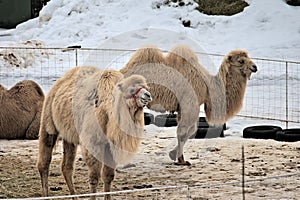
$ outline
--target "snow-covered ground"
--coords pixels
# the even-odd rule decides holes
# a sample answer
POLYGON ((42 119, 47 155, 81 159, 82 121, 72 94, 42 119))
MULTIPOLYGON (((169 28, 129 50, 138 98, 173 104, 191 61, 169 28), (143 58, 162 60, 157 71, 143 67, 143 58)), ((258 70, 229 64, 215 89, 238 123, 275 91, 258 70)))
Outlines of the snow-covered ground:
MULTIPOLYGON (((300 61, 300 7, 293 7, 288 5, 282 0, 246 0, 250 5, 241 13, 231 16, 209 16, 195 11, 196 4, 191 0, 185 0, 186 4, 190 2, 189 6, 176 7, 176 2, 167 7, 157 0, 107 0, 103 1, 95 0, 51 0, 41 11, 39 17, 25 22, 10 30, 0 30, 0 46, 45 47, 66 47, 72 45, 80 45, 87 48, 101 48, 136 49, 142 46, 151 44, 167 51, 176 44, 189 44, 196 52, 204 52, 225 54, 233 49, 244 49, 248 51, 251 57, 282 59, 300 61), (185 27, 181 24, 183 20, 191 20, 191 27, 185 27), (27 40, 37 40, 28 43, 27 40)), ((273 68, 272 64, 262 67, 258 64, 259 72, 254 75, 247 88, 246 98, 242 113, 258 113, 269 104, 270 110, 266 112, 269 118, 283 118, 285 114, 285 102, 281 98, 284 88, 285 72, 284 65, 279 64, 273 68), (274 91, 282 91, 275 95, 274 91)), ((1 83, 8 87, 25 76, 37 80, 41 85, 46 83, 42 76, 46 72, 51 75, 46 84, 51 85, 67 68, 72 67, 74 62, 73 57, 61 58, 54 51, 38 52, 31 50, 21 51, 13 50, 21 68, 2 67, 1 72, 1 83), (51 68, 47 62, 52 59, 61 68, 51 68), (9 77, 13 72, 14 78, 9 77), (37 69, 37 64, 42 67, 37 69)), ((255 124, 271 123, 285 127, 284 123, 276 121, 263 121, 237 117, 228 122, 229 130, 225 131, 227 135, 241 136, 241 132, 244 127, 255 124)), ((295 94, 299 95, 299 65, 290 73, 292 79, 290 83, 295 94)), ((95 64, 102 67, 110 67, 117 68, 122 66, 114 66, 114 60, 125 55, 118 53, 110 57, 111 61, 101 62, 97 59, 95 64)), ((217 67, 211 67, 205 59, 200 59, 204 66, 210 66, 209 70, 213 73, 217 72, 217 67)), ((5 53, 11 53, 1 49, 0 62, 2 66, 8 64, 3 60, 5 53)), ((292 104, 294 110, 300 110, 297 98, 292 104)), ((82 60, 79 64, 90 64, 89 58, 82 60)), ((211 60, 214 65, 219 66, 219 61, 211 60)), ((48 86, 43 89, 47 92, 48 86)))
MULTIPOLYGON (((182 0, 187 3, 191 2, 190 6, 178 7, 174 4, 163 6, 159 0, 52 0, 42 10, 39 17, 25 22, 10 30, 0 29, 0 80, 0 84, 10 87, 16 82, 25 78, 36 80, 47 93, 53 82, 76 63, 74 51, 62 51, 58 49, 39 50, 31 49, 13 49, 1 47, 65 47, 73 45, 80 45, 85 48, 136 49, 149 43, 167 51, 176 44, 188 44, 197 52, 225 54, 233 49, 245 49, 253 57, 300 61, 300 7, 288 6, 284 0, 246 0, 250 5, 241 13, 231 16, 209 16, 194 11, 196 4, 189 0, 182 0), (190 20, 192 25, 188 28, 182 25, 182 20, 190 20), (7 60, 14 61, 10 64, 7 60)), ((130 188, 141 183, 151 184, 155 187, 169 185, 205 185, 215 183, 223 183, 240 180, 240 151, 243 144, 246 148, 246 179, 261 178, 282 174, 299 172, 299 143, 284 143, 268 140, 252 140, 241 139, 242 131, 245 127, 258 124, 270 124, 285 127, 285 122, 235 117, 226 123, 229 130, 225 131, 225 138, 201 140, 189 140, 185 147, 185 157, 193 163, 191 167, 176 167, 169 158, 168 153, 176 143, 176 127, 166 128, 153 125, 145 126, 145 137, 131 167, 118 169, 118 174, 114 187, 114 191, 130 188)), ((0 140, 0 170, 3 175, 3 184, 0 190, 0 197, 31 197, 40 195, 40 186, 35 167, 37 156, 37 141, 12 141, 0 140), (30 179, 34 184, 26 183, 30 179), (21 193, 17 188, 24 189, 21 193)), ((240 114, 245 115, 264 116, 270 118, 284 118, 286 114, 285 110, 286 72, 285 63, 272 62, 254 59, 259 69, 248 83, 244 105, 240 114)), ((247 184, 247 197, 251 199, 297 199, 299 188, 296 183, 299 179, 299 175, 292 178, 281 179, 256 183, 252 185, 247 184)), ((128 51, 78 51, 78 65, 93 64, 103 67, 121 68, 132 52, 128 51)), ((289 70, 288 95, 291 119, 299 121, 300 101, 300 64, 291 64, 289 70)), ((240 187, 225 187, 221 186, 205 195, 202 188, 190 192, 193 197, 213 199, 240 199, 240 187)), ((200 61, 212 73, 216 73, 221 57, 199 57, 200 61)), ((78 192, 87 192, 87 174, 79 175, 86 170, 77 170, 77 178, 86 189, 78 192)), ((55 152, 52 170, 59 174, 59 162, 61 155, 55 152)), ((67 195, 66 185, 62 186, 62 176, 50 178, 50 185, 55 186, 54 180, 61 179, 59 184, 67 195)), ((180 199, 176 193, 169 194, 165 191, 160 199, 180 199)), ((288 127, 300 127, 299 123, 290 123, 288 127)), ((77 168, 83 167, 82 161, 77 161, 77 168)), ((59 195, 59 192, 52 191, 51 195, 59 195)), ((57 151, 63 151, 59 145, 57 151)))

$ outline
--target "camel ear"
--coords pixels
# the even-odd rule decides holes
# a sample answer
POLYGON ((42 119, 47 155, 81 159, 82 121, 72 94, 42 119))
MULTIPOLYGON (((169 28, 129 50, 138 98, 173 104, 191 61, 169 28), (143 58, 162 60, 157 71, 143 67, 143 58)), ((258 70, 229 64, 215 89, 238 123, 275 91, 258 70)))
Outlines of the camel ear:
POLYGON ((123 83, 118 83, 117 86, 119 90, 123 91, 123 83))

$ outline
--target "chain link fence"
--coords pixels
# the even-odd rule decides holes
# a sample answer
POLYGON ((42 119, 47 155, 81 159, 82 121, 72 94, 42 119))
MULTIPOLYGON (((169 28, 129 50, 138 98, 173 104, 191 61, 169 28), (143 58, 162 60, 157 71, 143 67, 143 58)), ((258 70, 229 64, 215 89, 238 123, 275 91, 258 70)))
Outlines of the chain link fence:
MULTIPOLYGON (((75 66, 90 65, 97 66, 101 68, 108 68, 119 69, 123 67, 130 58, 134 51, 132 50, 102 49, 80 48, 75 46, 68 48, 36 48, 14 47, 0 47, 0 83, 4 86, 9 88, 18 81, 26 79, 30 79, 34 80, 40 84, 45 92, 47 93, 55 80, 62 76, 65 71, 75 66)), ((300 96, 300 62, 295 62, 289 61, 252 58, 258 67, 259 71, 252 76, 252 80, 248 81, 243 107, 238 116, 261 119, 274 120, 286 123, 286 128, 290 123, 295 124, 300 124, 300 106, 299 102, 300 96)), ((208 54, 199 54, 199 61, 206 67, 215 73, 220 65, 224 55, 208 54)))

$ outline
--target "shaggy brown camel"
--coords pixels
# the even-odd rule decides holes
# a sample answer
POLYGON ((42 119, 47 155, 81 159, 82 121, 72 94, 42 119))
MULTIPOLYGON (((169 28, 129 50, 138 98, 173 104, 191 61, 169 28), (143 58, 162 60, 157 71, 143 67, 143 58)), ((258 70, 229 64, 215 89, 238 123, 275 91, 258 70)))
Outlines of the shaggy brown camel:
MULTIPOLYGON (((104 191, 107 192, 111 191, 111 184, 114 178, 115 173, 115 169, 118 164, 124 164, 128 163, 137 150, 138 146, 143 135, 144 119, 143 107, 152 100, 150 93, 147 90, 146 80, 141 75, 133 75, 123 79, 123 74, 118 71, 112 70, 101 70, 95 67, 90 67, 77 67, 70 70, 63 77, 56 81, 46 98, 43 109, 40 132, 39 147, 39 155, 37 165, 40 174, 44 196, 48 196, 48 179, 49 167, 51 160, 53 148, 59 135, 63 140, 63 149, 62 172, 71 194, 75 194, 72 177, 77 146, 81 144, 84 159, 89 169, 90 185, 90 192, 95 193, 101 175, 104 185, 104 191)), ((105 195, 105 199, 111 199, 110 195, 105 195)), ((91 199, 96 199, 94 195, 91 199)))
POLYGON ((0 139, 37 139, 39 130, 40 122, 40 118, 44 99, 44 95, 42 90, 38 84, 33 81, 29 80, 25 80, 15 84, 12 88, 8 90, 1 85, 0 86, 0 106, 1 110, 0 113, 0 139))
POLYGON ((177 133, 178 145, 171 151, 169 155, 172 160, 178 160, 177 164, 186 165, 190 165, 190 163, 184 160, 183 151, 183 147, 187 140, 196 130, 196 126, 199 114, 200 105, 205 104, 205 109, 206 117, 210 125, 222 125, 229 119, 237 114, 241 108, 247 81, 250 77, 252 73, 257 71, 257 67, 248 56, 247 52, 240 50, 234 50, 225 56, 217 74, 212 76, 205 68, 199 64, 197 55, 187 46, 175 46, 165 57, 160 50, 155 47, 148 47, 137 50, 125 66, 120 70, 125 77, 134 74, 139 74, 144 76, 147 80, 153 100, 148 106, 151 109, 161 112, 169 111, 170 112, 178 112, 177 122, 178 121, 177 133))

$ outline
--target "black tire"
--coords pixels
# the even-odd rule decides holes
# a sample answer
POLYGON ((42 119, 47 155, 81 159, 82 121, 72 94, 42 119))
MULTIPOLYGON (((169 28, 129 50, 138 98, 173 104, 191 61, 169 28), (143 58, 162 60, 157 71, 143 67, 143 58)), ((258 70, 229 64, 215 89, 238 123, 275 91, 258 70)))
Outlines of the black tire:
MULTIPOLYGON (((199 117, 197 124, 197 127, 200 128, 207 128, 211 126, 207 123, 207 122, 205 117, 199 117)), ((223 130, 226 130, 226 123, 224 123, 223 126, 223 130)))
POLYGON ((144 113, 144 124, 147 125, 155 123, 154 122, 154 115, 150 113, 144 113))
POLYGON ((221 127, 215 127, 203 128, 199 128, 198 126, 197 132, 196 130, 195 134, 190 137, 192 139, 200 139, 213 138, 224 137, 224 131, 223 126, 219 126, 221 127))
POLYGON ((300 141, 300 129, 296 129, 296 128, 294 129, 287 129, 280 131, 279 130, 276 134, 276 140, 278 141, 293 142, 300 141))
POLYGON ((260 126, 254 126, 248 127, 243 130, 243 138, 247 138, 262 139, 274 139, 276 138, 276 134, 277 132, 282 130, 282 128, 277 126, 267 125, 262 125, 260 126))
POLYGON ((168 127, 177 126, 177 115, 175 114, 165 114, 161 115, 157 115, 155 118, 155 120, 154 124, 159 127, 168 127))
POLYGON ((209 126, 209 124, 207 122, 205 117, 199 117, 197 125, 198 128, 208 128, 209 126))

